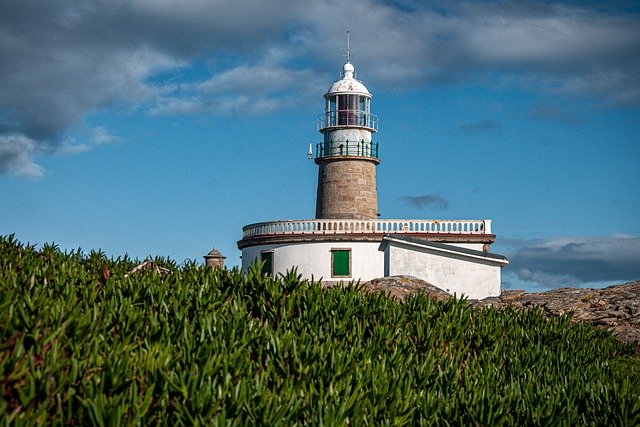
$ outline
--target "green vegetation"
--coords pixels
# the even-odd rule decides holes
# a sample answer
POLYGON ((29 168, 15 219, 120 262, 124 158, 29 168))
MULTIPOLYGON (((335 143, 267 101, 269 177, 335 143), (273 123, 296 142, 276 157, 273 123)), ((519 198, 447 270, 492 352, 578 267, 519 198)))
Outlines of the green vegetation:
POLYGON ((546 321, 540 312, 477 310, 460 301, 435 302, 421 295, 399 303, 380 294, 367 294, 353 287, 326 289, 290 274, 277 279, 268 278, 255 269, 245 277, 237 271, 215 271, 193 264, 178 266, 167 260, 155 260, 173 271, 164 278, 152 271, 141 271, 124 277, 136 264, 128 259, 108 260, 103 253, 63 253, 49 244, 40 250, 20 244, 12 236, 0 238, 0 414, 5 424, 244 424, 377 425, 381 424, 504 425, 640 425, 640 360, 634 346, 622 344, 608 333, 583 325, 572 324, 567 317, 546 321))

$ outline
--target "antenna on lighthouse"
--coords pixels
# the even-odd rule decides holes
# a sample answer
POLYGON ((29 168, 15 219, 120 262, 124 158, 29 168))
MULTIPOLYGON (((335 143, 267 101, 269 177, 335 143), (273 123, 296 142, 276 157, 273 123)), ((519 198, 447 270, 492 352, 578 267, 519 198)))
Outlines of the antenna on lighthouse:
POLYGON ((346 62, 349 63, 350 63, 351 56, 350 51, 350 31, 347 31, 347 52, 345 56, 346 58, 346 62))

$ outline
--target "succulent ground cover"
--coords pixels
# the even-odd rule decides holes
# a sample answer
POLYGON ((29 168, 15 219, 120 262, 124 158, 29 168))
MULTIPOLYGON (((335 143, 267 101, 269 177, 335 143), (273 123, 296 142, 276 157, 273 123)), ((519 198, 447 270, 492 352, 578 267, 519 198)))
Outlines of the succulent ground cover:
POLYGON ((45 245, 40 251, 9 236, 0 239, 0 415, 5 424, 239 424, 377 425, 381 424, 528 425, 640 425, 640 358, 635 347, 589 325, 572 323, 568 317, 545 319, 540 311, 477 309, 460 300, 436 301, 420 294, 400 301, 353 287, 326 288, 299 279, 294 272, 275 279, 260 274, 258 267, 245 276, 236 270, 216 271, 194 264, 177 265, 168 259, 156 259, 154 264, 170 270, 167 275, 144 269, 128 275, 136 264, 128 258, 109 259, 102 253, 61 252, 55 245, 45 245))

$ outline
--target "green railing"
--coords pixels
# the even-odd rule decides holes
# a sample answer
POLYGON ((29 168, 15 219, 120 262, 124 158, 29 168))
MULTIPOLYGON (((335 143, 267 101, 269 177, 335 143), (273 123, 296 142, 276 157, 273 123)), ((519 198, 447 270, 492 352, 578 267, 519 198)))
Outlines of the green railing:
POLYGON ((378 142, 352 141, 347 140, 343 141, 332 141, 317 143, 316 148, 316 158, 340 156, 354 156, 378 158, 378 142))

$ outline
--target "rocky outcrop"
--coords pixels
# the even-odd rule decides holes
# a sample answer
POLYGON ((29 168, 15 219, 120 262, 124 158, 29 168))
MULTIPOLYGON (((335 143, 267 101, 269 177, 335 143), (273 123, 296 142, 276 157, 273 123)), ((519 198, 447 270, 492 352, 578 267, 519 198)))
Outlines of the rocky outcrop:
POLYGON ((450 296, 447 292, 420 279, 410 276, 404 276, 400 275, 375 279, 364 283, 362 285, 366 291, 377 292, 383 292, 394 298, 403 299, 409 295, 420 293, 425 294, 436 300, 447 300, 450 296))
POLYGON ((590 323, 597 327, 611 331, 615 336, 624 341, 640 343, 640 280, 628 283, 600 289, 563 288, 537 293, 526 293, 522 291, 503 291, 502 296, 469 302, 478 307, 504 307, 508 305, 525 309, 536 306, 541 308, 547 316, 557 316, 571 313, 573 321, 590 323))
MULTIPOLYGON (((601 289, 563 288, 537 293, 527 293, 523 291, 505 291, 498 297, 492 297, 481 300, 469 300, 469 303, 478 308, 491 307, 501 308, 509 306, 525 309, 540 307, 545 315, 550 317, 571 314, 573 321, 590 323, 599 328, 607 329, 622 341, 640 343, 640 280, 601 289)), ((363 284, 365 290, 384 292, 395 298, 402 299, 411 294, 424 293, 438 300, 446 299, 449 295, 444 291, 422 280, 407 276, 396 276, 372 280, 363 284)))

